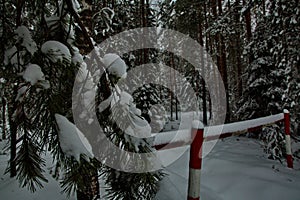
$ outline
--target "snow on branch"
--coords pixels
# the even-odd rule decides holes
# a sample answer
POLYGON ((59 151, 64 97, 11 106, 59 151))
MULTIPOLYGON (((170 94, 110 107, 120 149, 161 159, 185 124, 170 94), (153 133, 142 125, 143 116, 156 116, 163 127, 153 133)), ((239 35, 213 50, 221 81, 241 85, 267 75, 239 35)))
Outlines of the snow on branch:
POLYGON ((104 55, 104 57, 102 59, 103 64, 106 66, 109 73, 109 74, 114 75, 119 78, 125 78, 126 76, 127 65, 126 64, 123 59, 122 59, 116 54, 111 53, 104 55))
POLYGON ((37 84, 41 85, 44 89, 49 89, 50 87, 49 81, 46 80, 43 72, 42 71, 40 66, 36 64, 28 64, 24 72, 23 72, 19 75, 22 75, 24 80, 27 82, 29 82, 32 86, 37 84))
POLYGON ((61 62, 65 60, 69 62, 71 62, 71 54, 67 46, 57 41, 51 40, 46 42, 42 45, 41 50, 51 61, 56 63, 56 62, 60 61, 61 62))
POLYGON ((19 26, 15 31, 16 36, 17 34, 17 39, 21 46, 25 47, 28 52, 32 55, 38 50, 37 46, 35 42, 32 38, 30 32, 27 27, 23 26, 19 26))
POLYGON ((59 129, 59 140, 60 146, 65 155, 69 157, 74 157, 79 163, 80 159, 80 155, 83 155, 88 157, 89 158, 93 158, 94 156, 92 152, 92 148, 90 144, 82 132, 72 123, 65 117, 61 115, 57 114, 55 114, 56 121, 59 129))

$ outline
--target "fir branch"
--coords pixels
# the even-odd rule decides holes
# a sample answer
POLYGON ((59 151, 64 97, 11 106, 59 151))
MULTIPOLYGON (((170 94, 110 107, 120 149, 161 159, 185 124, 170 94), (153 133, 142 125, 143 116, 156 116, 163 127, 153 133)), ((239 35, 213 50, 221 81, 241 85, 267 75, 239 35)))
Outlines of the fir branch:
MULTIPOLYGON (((74 10, 72 1, 70 0, 66 0, 67 7, 71 15, 72 16, 73 16, 75 20, 78 24, 82 32, 84 37, 87 42, 92 54, 91 58, 93 59, 91 60, 95 59, 98 66, 102 66, 106 79, 104 87, 109 88, 109 86, 113 87, 115 85, 109 76, 104 64, 103 63, 99 58, 95 51, 91 51, 94 49, 94 46, 90 36, 82 22, 77 12, 74 10)), ((119 96, 118 90, 117 93, 119 96)), ((86 80, 87 82, 87 77, 86 80)))
POLYGON ((37 145, 29 139, 27 138, 28 139, 24 139, 20 149, 18 152, 16 159, 17 171, 18 171, 17 178, 19 181, 21 187, 27 187, 31 192, 35 192, 37 187, 39 188, 43 188, 43 186, 42 182, 48 182, 44 175, 42 173, 45 171, 41 168, 46 165, 45 164, 45 160, 40 157, 40 151, 37 145))

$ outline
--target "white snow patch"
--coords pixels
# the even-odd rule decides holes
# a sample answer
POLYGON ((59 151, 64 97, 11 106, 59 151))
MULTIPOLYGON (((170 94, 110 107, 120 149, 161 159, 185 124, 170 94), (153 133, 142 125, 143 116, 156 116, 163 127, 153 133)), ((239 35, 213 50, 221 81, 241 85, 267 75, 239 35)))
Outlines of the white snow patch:
POLYGON ((157 127, 158 131, 159 131, 163 129, 166 122, 164 118, 160 120, 158 119, 157 118, 154 122, 152 121, 151 120, 151 125, 153 123, 154 125, 154 123, 159 126, 157 127))
POLYGON ((283 109, 285 110, 283 112, 287 114, 290 113, 287 109, 283 109))
POLYGON ((18 37, 18 41, 21 42, 21 46, 25 47, 30 54, 33 55, 37 50, 38 49, 36 44, 32 38, 30 32, 27 28, 28 27, 23 26, 19 26, 15 31, 15 33, 18 37))
POLYGON ((210 137, 218 136, 219 135, 225 133, 230 133, 241 132, 248 129, 270 124, 274 123, 283 119, 284 117, 283 113, 278 114, 265 117, 249 120, 238 122, 228 124, 213 126, 205 127, 205 137, 209 136, 210 137))
POLYGON ((83 57, 79 52, 75 52, 72 58, 72 63, 76 64, 80 64, 84 62, 83 57))
POLYGON ((65 60, 69 62, 71 61, 71 55, 69 50, 68 47, 61 43, 57 41, 51 40, 46 42, 42 45, 41 50, 42 52, 47 55, 47 56, 52 62, 56 62, 60 61, 61 63, 64 59, 65 60))
POLYGON ((111 95, 110 97, 100 103, 99 107, 98 105, 99 112, 103 112, 105 109, 109 107, 112 101, 113 96, 111 95))
POLYGON ((95 96, 95 91, 91 90, 89 90, 87 91, 82 94, 83 102, 84 106, 89 110, 93 107, 95 96))
POLYGON ((87 69, 86 63, 82 62, 84 63, 81 63, 81 67, 77 75, 76 80, 81 86, 80 87, 82 88, 80 93, 79 94, 83 100, 83 104, 89 111, 92 107, 93 109, 94 103, 96 86, 93 81, 93 78, 90 73, 87 69))
POLYGON ((133 113, 129 112, 129 116, 131 123, 131 125, 126 128, 125 133, 131 135, 135 137, 142 138, 149 138, 151 135, 151 128, 148 122, 144 119, 137 115, 133 113))
MULTIPOLYGON (((117 105, 120 105, 126 114, 127 114, 130 121, 130 126, 126 127, 125 133, 139 138, 147 138, 151 136, 151 127, 147 121, 143 118, 140 116, 141 112, 140 110, 136 108, 136 106, 133 101, 133 97, 128 93, 124 91, 123 90, 120 94, 119 101, 118 99, 117 105)), ((119 116, 113 116, 116 121, 118 121, 119 116)))
POLYGON ((248 8, 248 5, 244 6, 241 10, 242 15, 248 8))
POLYGON ((23 96, 26 91, 28 88, 26 85, 24 86, 22 86, 22 87, 18 89, 18 93, 16 98, 15 101, 22 101, 23 100, 23 96))
POLYGON ((291 24, 297 24, 298 23, 295 17, 294 16, 291 20, 291 24))
MULTIPOLYGON (((38 199, 49 200, 76 200, 76 194, 69 197, 67 197, 66 193, 62 193, 62 189, 60 184, 61 178, 57 179, 53 178, 54 172, 54 168, 55 164, 53 162, 53 157, 47 151, 46 155, 42 154, 43 159, 46 161, 46 165, 43 169, 45 172, 42 174, 47 178, 48 182, 43 182, 43 188, 37 188, 36 192, 32 193, 26 188, 21 188, 19 181, 15 178, 10 177, 9 173, 5 173, 9 159, 9 151, 3 152, 7 155, 0 155, 0 193, 1 199, 18 200, 34 200, 38 199)), ((0 152, 2 145, 7 145, 5 144, 9 141, 5 140, 0 142, 0 152)))
POLYGON ((123 59, 122 59, 116 54, 111 53, 104 55, 104 57, 102 59, 103 64, 105 65, 109 73, 116 76, 120 78, 125 78, 126 76, 126 72, 127 66, 123 59))
POLYGON ((133 103, 133 98, 129 93, 122 91, 120 95, 120 104, 123 105, 129 105, 133 103))
POLYGON ((119 91, 119 88, 115 88, 115 89, 110 97, 103 101, 102 101, 98 107, 99 111, 101 112, 103 111, 110 106, 110 109, 114 109, 119 107, 120 106, 124 114, 120 116, 113 113, 112 117, 117 124, 118 124, 123 121, 125 116, 127 121, 128 119, 130 123, 130 125, 126 127, 125 128, 125 133, 132 136, 140 138, 147 138, 151 136, 151 127, 147 121, 142 117, 141 116, 141 110, 136 108, 136 106, 133 101, 133 97, 128 93, 124 91, 119 91))
POLYGON ((192 125, 193 128, 196 129, 203 129, 204 127, 203 123, 201 121, 197 120, 193 120, 192 125))
MULTIPOLYGON (((257 127, 274 123, 275 122, 282 120, 284 117, 283 113, 280 113, 280 114, 268 116, 269 117, 264 117, 256 119, 239 122, 232 123, 228 124, 213 126, 204 127, 204 137, 214 137, 218 138, 219 134, 241 132, 251 128, 257 127)), ((154 146, 157 145, 166 144, 172 142, 189 142, 191 139, 191 130, 190 128, 182 130, 174 131, 160 133, 156 133, 152 134, 152 137, 155 137, 154 142, 154 146)), ((192 124, 192 127, 200 127, 199 122, 196 121, 198 120, 194 120, 192 124)))
POLYGON ((186 130, 181 130, 165 132, 152 134, 152 137, 154 137, 154 141, 153 144, 154 146, 171 143, 179 142, 183 142, 187 143, 191 141, 191 130, 189 129, 184 129, 186 130))
POLYGON ((35 85, 38 81, 45 81, 45 77, 40 67, 36 64, 29 64, 26 68, 24 72, 23 73, 23 77, 25 81, 30 82, 31 85, 35 85))
POLYGON ((72 123, 65 117, 61 115, 57 114, 55 114, 56 121, 59 129, 59 138, 60 146, 62 150, 66 155, 70 157, 74 157, 79 163, 80 159, 80 155, 84 155, 88 157, 89 158, 93 158, 94 156, 92 152, 92 148, 88 141, 82 132, 72 123))
POLYGON ((78 1, 76 0, 72 0, 73 9, 78 12, 80 11, 80 5, 78 1))
MULTIPOLYGON (((199 188, 201 199, 210 200, 264 200, 270 199, 275 200, 280 200, 285 199, 294 200, 298 199, 300 193, 299 189, 300 179, 299 167, 295 170, 291 170, 286 167, 286 163, 281 164, 280 162, 267 159, 264 155, 262 147, 257 141, 252 139, 231 137, 217 144, 210 154, 204 158, 202 162, 201 179, 201 185, 199 188)), ((168 175, 164 178, 160 184, 160 189, 155 199, 164 200, 179 200, 186 199, 187 195, 189 168, 189 151, 185 151, 187 152, 164 170, 168 175)), ((170 149, 165 152, 171 153, 175 149, 170 149)), ((295 163, 299 166, 299 162, 295 163)))

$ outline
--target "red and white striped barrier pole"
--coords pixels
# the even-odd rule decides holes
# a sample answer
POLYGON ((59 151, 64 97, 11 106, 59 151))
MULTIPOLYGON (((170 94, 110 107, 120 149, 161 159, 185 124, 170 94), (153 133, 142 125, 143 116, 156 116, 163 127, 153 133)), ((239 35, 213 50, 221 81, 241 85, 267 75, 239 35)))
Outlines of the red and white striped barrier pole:
POLYGON ((194 121, 193 124, 192 133, 191 131, 192 137, 192 141, 190 149, 189 173, 189 174, 188 195, 187 200, 200 200, 200 181, 202 162, 202 147, 204 139, 203 134, 204 136, 204 127, 202 123, 198 121, 198 122, 194 121))
POLYGON ((290 114, 288 110, 284 110, 284 120, 285 132, 286 148, 286 154, 287 164, 288 168, 293 168, 293 161, 291 145, 290 130, 290 114))

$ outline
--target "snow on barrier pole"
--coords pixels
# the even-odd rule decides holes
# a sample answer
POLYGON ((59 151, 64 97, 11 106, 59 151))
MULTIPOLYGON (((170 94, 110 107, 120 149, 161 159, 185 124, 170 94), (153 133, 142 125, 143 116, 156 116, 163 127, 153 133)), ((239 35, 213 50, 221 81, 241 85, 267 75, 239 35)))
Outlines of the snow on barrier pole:
POLYGON ((202 147, 204 139, 204 128, 203 124, 199 121, 194 121, 191 133, 192 141, 190 149, 189 173, 188 194, 187 200, 200 200, 200 181, 202 162, 202 147))
POLYGON ((290 129, 290 114, 288 110, 284 110, 284 121, 285 131, 286 147, 286 154, 287 164, 288 168, 293 168, 293 164, 292 151, 291 146, 290 129))

